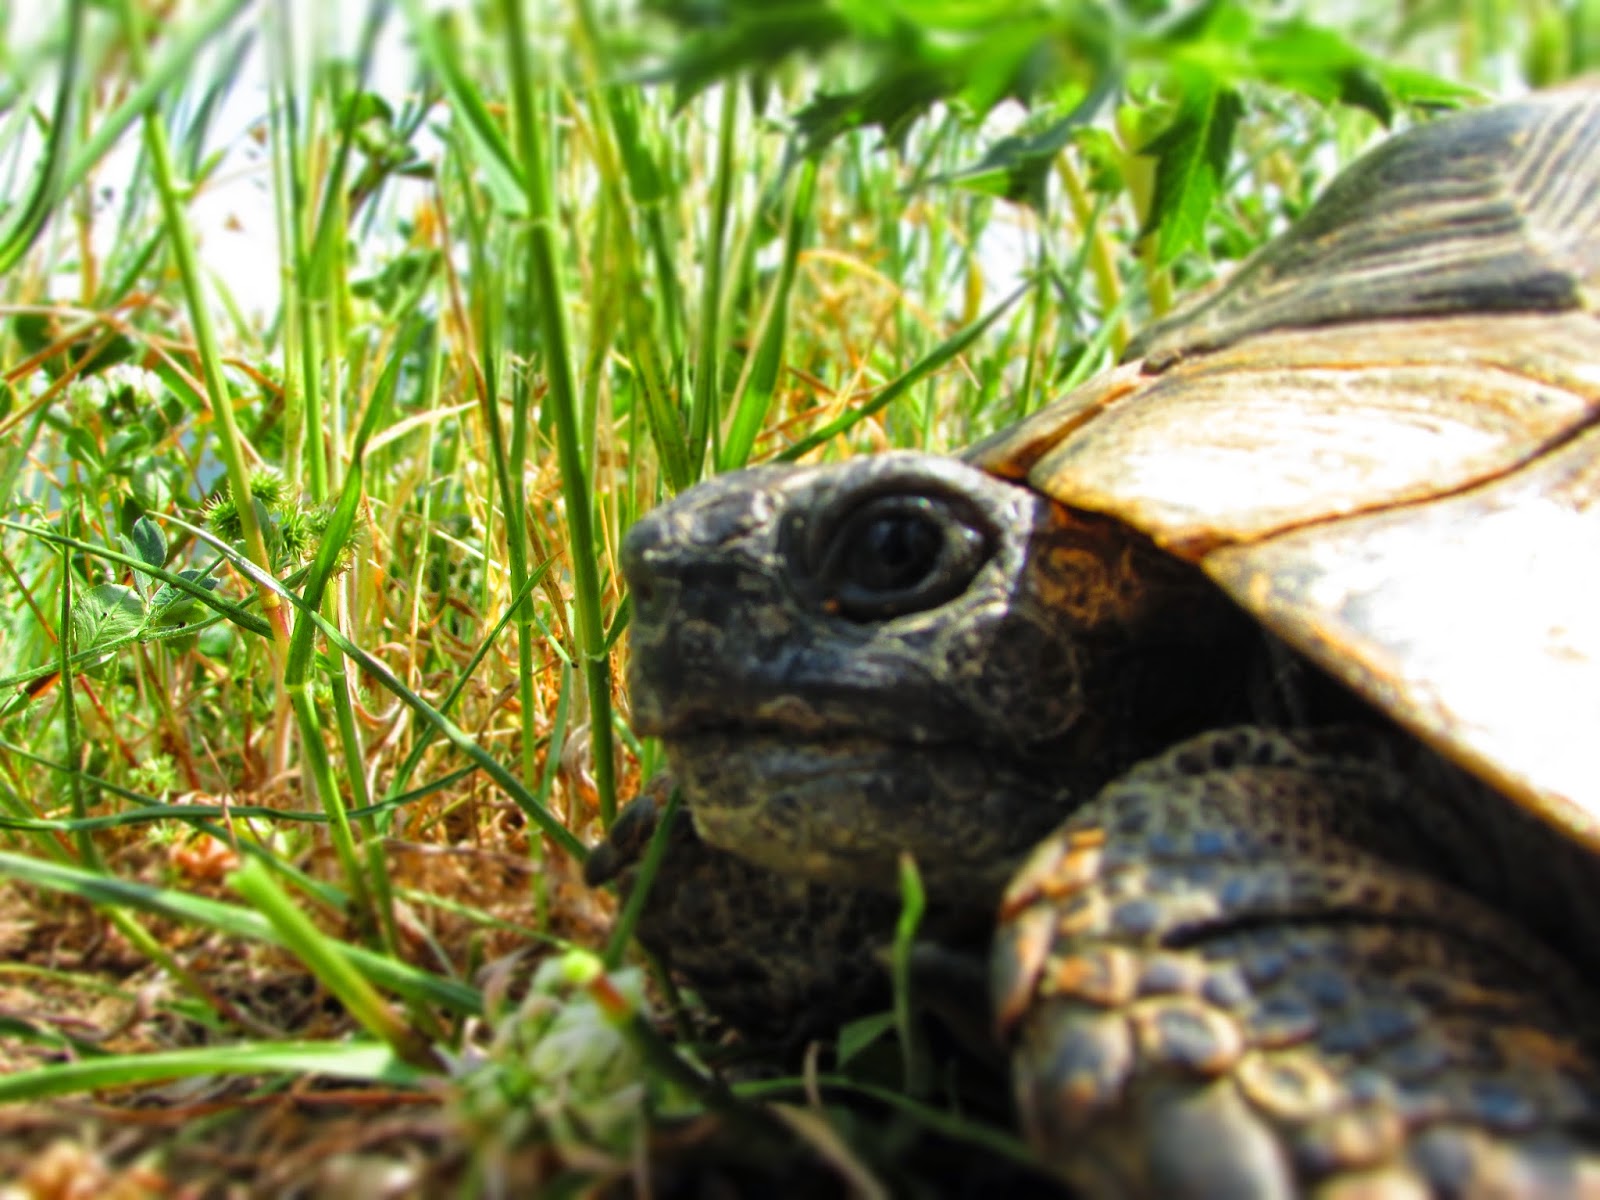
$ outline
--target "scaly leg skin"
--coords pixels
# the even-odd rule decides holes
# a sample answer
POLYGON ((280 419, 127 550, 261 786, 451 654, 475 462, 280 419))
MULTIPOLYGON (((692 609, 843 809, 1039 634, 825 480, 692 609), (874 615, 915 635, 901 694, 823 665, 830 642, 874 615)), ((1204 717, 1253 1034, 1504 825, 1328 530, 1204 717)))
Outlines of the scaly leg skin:
POLYGON ((1088 1197, 1584 1197, 1600 1195, 1600 1001, 1567 963, 1475 896, 1407 863, 1433 864, 1439 851, 1428 830, 1449 800, 1421 793, 1391 766, 1320 749, 1312 738, 1240 729, 1199 737, 1113 783, 1042 845, 1007 893, 995 963, 997 1020, 1012 1049, 1019 1105, 1039 1150, 1088 1197))
MULTIPOLYGON (((679 809, 669 832, 666 852, 636 930, 639 940, 699 994, 706 1007, 759 1044, 796 1050, 810 1038, 829 1035, 850 1018, 888 1006, 888 975, 879 956, 900 908, 896 896, 817 884, 773 873, 702 842, 686 809, 679 809)), ((607 840, 594 849, 586 874, 593 887, 615 879, 626 896, 672 785, 669 776, 660 776, 620 814, 607 840)))

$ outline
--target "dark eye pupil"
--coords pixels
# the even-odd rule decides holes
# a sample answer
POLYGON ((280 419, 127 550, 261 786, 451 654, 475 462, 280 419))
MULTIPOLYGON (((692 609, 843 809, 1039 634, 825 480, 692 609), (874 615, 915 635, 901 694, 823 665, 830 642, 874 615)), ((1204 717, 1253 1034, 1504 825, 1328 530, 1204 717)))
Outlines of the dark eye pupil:
POLYGON ((820 595, 824 612, 853 621, 874 622, 938 608, 964 591, 991 554, 991 539, 982 526, 958 500, 909 492, 894 492, 863 497, 854 509, 819 525, 816 540, 810 544, 807 573, 820 595))
POLYGON ((943 538, 940 529, 929 521, 908 515, 895 514, 874 519, 865 527, 853 574, 861 585, 880 591, 899 591, 914 586, 936 567, 943 538))

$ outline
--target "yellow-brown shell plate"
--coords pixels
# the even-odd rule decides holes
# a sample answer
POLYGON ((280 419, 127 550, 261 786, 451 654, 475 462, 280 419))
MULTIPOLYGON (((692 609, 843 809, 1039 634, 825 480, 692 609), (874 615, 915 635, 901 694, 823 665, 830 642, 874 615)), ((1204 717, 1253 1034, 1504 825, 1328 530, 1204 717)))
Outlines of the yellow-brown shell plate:
MULTIPOLYGON (((1425 222, 1385 242, 1382 209, 1345 203, 1310 240, 1303 225, 1264 255, 1277 269, 1243 268, 1233 285, 1146 341, 1153 358, 1120 366, 968 452, 970 462, 1029 484, 1074 508, 1112 515, 1199 565, 1269 627, 1438 748, 1600 851, 1600 316, 1600 90, 1591 85, 1478 115, 1494 137, 1440 136, 1436 175, 1469 169, 1490 178, 1439 193, 1478 196, 1446 230, 1431 235, 1425 222), (1545 277, 1566 278, 1567 292, 1501 273, 1520 248, 1545 277), (1312 328, 1259 328, 1250 296, 1270 288, 1274 319, 1312 328), (1330 315, 1324 266, 1355 299, 1350 313, 1330 315), (1420 280, 1437 271, 1449 286, 1393 287, 1412 259, 1420 280), (1361 282, 1381 278, 1379 312, 1362 309, 1361 282), (1483 217, 1477 236, 1460 236, 1472 216, 1483 217)), ((1419 180, 1429 164, 1411 148, 1405 179, 1419 180)))

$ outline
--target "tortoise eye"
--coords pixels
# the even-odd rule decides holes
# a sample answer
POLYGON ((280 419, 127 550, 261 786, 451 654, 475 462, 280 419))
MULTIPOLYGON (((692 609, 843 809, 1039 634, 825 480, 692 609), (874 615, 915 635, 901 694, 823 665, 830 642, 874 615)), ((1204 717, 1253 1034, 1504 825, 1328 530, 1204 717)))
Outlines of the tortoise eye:
POLYGON ((963 592, 988 556, 988 537, 941 498, 921 495, 877 495, 848 514, 833 530, 822 547, 818 574, 833 609, 851 620, 872 621, 935 608, 963 592))

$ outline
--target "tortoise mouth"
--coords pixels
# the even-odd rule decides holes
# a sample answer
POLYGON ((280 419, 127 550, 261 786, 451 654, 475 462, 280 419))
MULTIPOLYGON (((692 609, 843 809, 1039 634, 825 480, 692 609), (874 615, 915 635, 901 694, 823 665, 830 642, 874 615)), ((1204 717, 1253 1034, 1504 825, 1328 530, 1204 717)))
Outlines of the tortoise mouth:
POLYGON ((725 697, 713 702, 676 703, 669 709, 636 704, 633 723, 637 735, 659 738, 669 749, 676 745, 690 751, 709 743, 735 744, 744 741, 757 743, 770 739, 784 739, 793 744, 809 742, 828 745, 854 741, 899 747, 970 746, 974 741, 971 729, 953 732, 917 722, 884 726, 869 708, 843 716, 793 696, 749 700, 737 707, 725 697))
POLYGON ((889 741, 840 729, 804 732, 775 722, 755 722, 695 726, 664 738, 665 749, 701 836, 708 842, 775 870, 821 880, 857 883, 863 873, 872 874, 872 829, 897 822, 898 804, 911 789, 898 785, 908 748, 889 741), (890 810, 873 811, 871 796, 890 801, 890 810))
POLYGON ((700 836, 709 844, 770 870, 823 883, 897 891, 903 854, 915 858, 931 897, 991 905, 1015 859, 1059 818, 1062 795, 1050 778, 970 741, 920 742, 831 726, 802 734, 792 727, 759 720, 687 727, 663 740, 669 761, 700 836))

